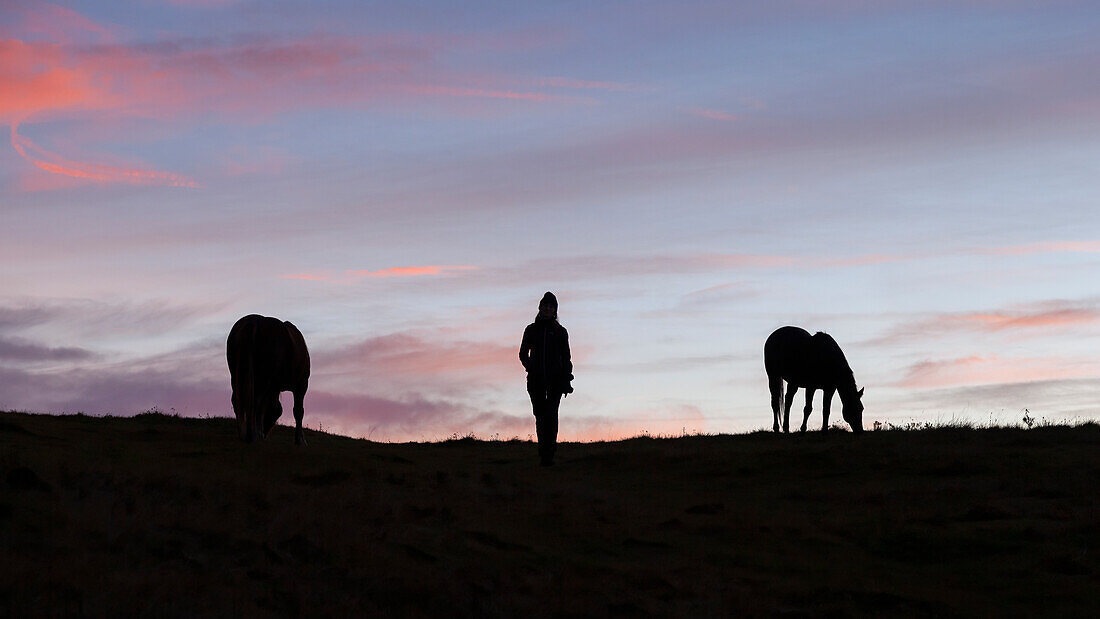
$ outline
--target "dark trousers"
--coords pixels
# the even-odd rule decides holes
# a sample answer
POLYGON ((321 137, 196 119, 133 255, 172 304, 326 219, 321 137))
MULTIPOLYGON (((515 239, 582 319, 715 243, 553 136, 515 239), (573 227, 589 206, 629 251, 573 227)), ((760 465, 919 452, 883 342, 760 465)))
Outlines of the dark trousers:
POLYGON ((553 390, 541 385, 528 383, 528 392, 532 401, 533 411, 536 421, 536 429, 538 440, 540 460, 544 463, 552 462, 555 454, 558 425, 558 409, 562 395, 561 391, 553 390))

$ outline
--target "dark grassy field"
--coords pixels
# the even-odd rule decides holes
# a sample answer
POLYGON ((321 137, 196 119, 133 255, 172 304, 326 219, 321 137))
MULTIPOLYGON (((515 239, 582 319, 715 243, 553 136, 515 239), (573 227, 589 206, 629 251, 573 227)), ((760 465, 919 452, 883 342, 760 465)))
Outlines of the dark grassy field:
POLYGON ((841 616, 1095 616, 1100 606, 1100 496, 1100 426, 1092 425, 1030 429, 944 429, 779 436, 768 433, 562 445, 556 468, 539 468, 532 443, 461 440, 430 444, 379 444, 309 431, 307 448, 293 448, 292 430, 280 426, 266 443, 246 446, 236 440, 235 422, 145 415, 134 418, 58 417, 0 413, 0 611, 9 616, 138 614, 143 615, 524 615, 841 616))

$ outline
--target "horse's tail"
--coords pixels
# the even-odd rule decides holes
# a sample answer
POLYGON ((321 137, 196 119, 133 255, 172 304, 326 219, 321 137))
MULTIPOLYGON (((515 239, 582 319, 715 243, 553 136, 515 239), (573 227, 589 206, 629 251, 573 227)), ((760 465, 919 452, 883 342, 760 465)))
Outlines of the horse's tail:
POLYGON ((777 375, 769 374, 769 389, 771 393, 771 400, 773 415, 773 429, 777 432, 783 420, 784 382, 781 376, 777 375))
POLYGON ((250 333, 246 365, 247 385, 247 396, 249 404, 249 410, 247 435, 249 441, 256 441, 263 437, 257 435, 261 426, 262 412, 256 397, 256 383, 255 360, 259 335, 260 321, 254 321, 250 333))

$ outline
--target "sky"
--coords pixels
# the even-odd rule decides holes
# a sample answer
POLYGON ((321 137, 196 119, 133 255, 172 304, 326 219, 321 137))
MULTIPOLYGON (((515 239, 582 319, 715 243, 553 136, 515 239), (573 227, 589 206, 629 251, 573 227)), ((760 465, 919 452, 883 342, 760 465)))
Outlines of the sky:
MULTIPOLYGON (((786 0, 763 2, 428 2, 169 0, 58 1, 3 0, 0 14, 0 239, 0 410, 128 415, 154 408, 190 416, 232 416, 224 340, 236 319, 253 312, 292 321, 305 334, 313 362, 304 425, 376 440, 434 440, 453 435, 528 439, 535 433, 517 348, 545 290, 555 292, 574 355, 575 392, 561 404, 562 440, 770 429, 771 413, 761 350, 768 335, 783 324, 830 333, 841 345, 864 393, 865 424, 958 421, 1017 423, 1024 413, 1054 421, 1100 418, 1100 58, 1100 6, 1093 2, 786 0)), ((809 425, 821 424, 819 398, 809 425)))

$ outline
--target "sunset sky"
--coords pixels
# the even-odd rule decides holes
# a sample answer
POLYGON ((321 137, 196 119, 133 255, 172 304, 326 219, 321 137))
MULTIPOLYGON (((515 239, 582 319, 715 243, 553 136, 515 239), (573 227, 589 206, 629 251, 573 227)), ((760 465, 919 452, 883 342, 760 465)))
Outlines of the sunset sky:
POLYGON ((577 390, 561 406, 562 439, 603 439, 648 433, 737 432, 772 426, 761 348, 770 331, 787 323, 834 335, 865 389, 865 423, 922 420, 1019 421, 1024 409, 1050 419, 1100 419, 1100 5, 1095 2, 889 1, 643 2, 83 1, 4 0, 0 5, 0 118, 7 140, 0 153, 0 409, 126 415, 157 407, 191 416, 232 416, 224 340, 236 318, 254 312, 293 321, 304 333, 314 360, 305 425, 378 440, 427 440, 458 435, 526 437, 535 433, 517 348, 545 290, 555 292, 573 349, 577 390))

